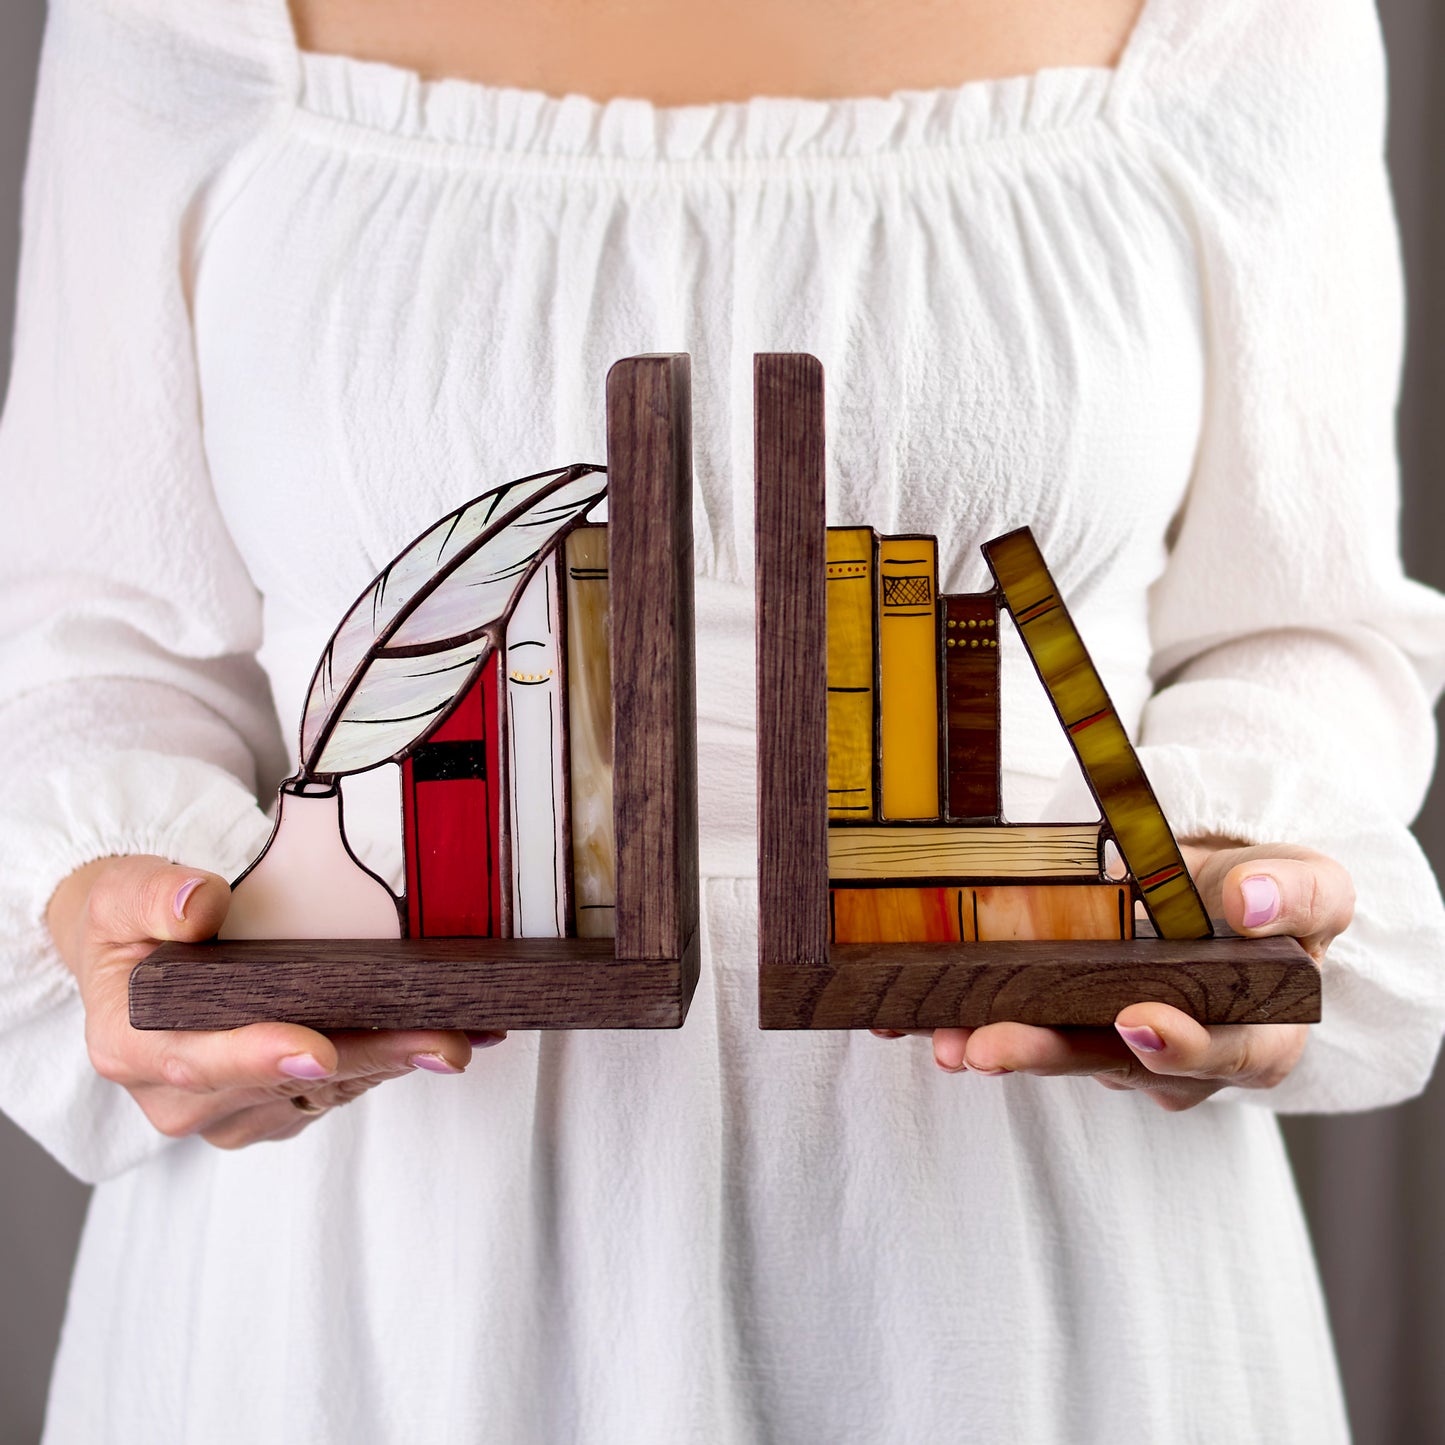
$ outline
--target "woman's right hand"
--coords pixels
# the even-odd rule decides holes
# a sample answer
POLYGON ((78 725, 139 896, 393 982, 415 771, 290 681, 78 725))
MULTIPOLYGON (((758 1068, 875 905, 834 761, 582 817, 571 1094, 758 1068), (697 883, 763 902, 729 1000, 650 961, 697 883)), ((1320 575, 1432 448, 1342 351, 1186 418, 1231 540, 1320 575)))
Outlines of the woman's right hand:
POLYGON ((155 1128, 172 1138, 196 1135, 226 1150, 294 1136, 331 1108, 348 1102, 381 1083, 423 1069, 438 1073, 462 1073, 474 1048, 501 1041, 503 1033, 474 1036, 446 1031, 365 1031, 327 1035, 296 1025, 266 1022, 224 1032, 136 1031, 129 1024, 128 986, 132 968, 163 941, 199 942, 214 937, 225 917, 232 894, 223 878, 148 855, 103 859, 80 868, 61 883, 48 906, 48 923, 62 958, 76 977, 85 1009, 87 1048, 96 1072, 127 1089, 155 1128))

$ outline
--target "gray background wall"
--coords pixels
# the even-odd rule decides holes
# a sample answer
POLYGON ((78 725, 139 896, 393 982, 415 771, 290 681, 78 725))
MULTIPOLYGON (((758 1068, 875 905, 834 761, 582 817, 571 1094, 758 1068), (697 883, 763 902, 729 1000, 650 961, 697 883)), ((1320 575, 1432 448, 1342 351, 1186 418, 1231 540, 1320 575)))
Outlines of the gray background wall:
MULTIPOLYGON (((1443 1074, 1420 1101, 1381 1114, 1293 1121, 1286 1128, 1314 1231, 1334 1320, 1359 1445, 1428 1445, 1445 1439, 1445 1190, 1445 1079, 1443 1074)), ((1438 484, 1445 443, 1445 224, 1445 105, 1430 83, 1445 61, 1445 28, 1432 0, 1380 0, 1392 70, 1392 168, 1395 174, 1411 300, 1411 338, 1401 419, 1401 448, 1406 484, 1406 556, 1414 575, 1445 588, 1445 495, 1438 484)), ((0 1445, 33 1445, 39 1434, 48 1364, 59 1332, 66 1276, 83 1215, 86 1192, 0 1116, 0 1445)), ((0 390, 8 370, 19 193, 35 61, 43 20, 44 0, 5 0, 0 6, 0 390)), ((1445 870, 1445 784, 1438 782, 1417 830, 1438 871, 1445 870)))
MULTIPOLYGON (((33 1445, 39 1438, 49 1361, 58 1336, 66 1280, 85 1209, 86 1191, 53 1163, 42 1151, 0 1114, 0 1445, 33 1445)), ((0 0, 0 391, 8 372, 18 231, 18 204, 33 91, 34 72, 43 24, 44 0, 0 0)))

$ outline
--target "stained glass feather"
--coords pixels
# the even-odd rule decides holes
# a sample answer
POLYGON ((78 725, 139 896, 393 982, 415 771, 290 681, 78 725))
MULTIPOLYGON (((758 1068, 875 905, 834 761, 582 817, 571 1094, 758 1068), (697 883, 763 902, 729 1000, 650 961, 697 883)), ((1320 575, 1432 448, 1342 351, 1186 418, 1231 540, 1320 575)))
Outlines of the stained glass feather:
POLYGON ((302 718, 301 771, 306 779, 348 775, 400 757, 439 723, 500 641, 511 611, 542 559, 607 495, 604 468, 581 464, 523 478, 487 492, 442 518, 388 564, 347 613, 324 652, 312 680, 302 718))

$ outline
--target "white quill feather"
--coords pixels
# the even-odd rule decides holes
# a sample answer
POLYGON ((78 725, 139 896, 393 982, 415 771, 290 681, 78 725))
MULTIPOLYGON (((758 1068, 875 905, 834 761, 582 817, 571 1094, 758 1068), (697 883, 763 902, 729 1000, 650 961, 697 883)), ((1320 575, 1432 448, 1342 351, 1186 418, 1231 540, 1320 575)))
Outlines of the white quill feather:
POLYGON ((516 601, 543 557, 607 494, 600 467, 579 465, 518 480, 483 495, 445 517, 402 551, 378 576, 346 614, 318 664, 304 707, 301 734, 302 777, 312 778, 352 774, 396 758, 438 724, 496 646, 516 601))

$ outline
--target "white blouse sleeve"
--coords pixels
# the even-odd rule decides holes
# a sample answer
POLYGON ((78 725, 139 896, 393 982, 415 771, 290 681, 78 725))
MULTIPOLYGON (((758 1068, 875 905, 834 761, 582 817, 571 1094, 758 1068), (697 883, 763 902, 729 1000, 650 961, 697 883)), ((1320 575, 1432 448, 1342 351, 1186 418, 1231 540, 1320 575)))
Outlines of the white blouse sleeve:
MULTIPOLYGON (((1314 1027, 1301 1064, 1278 1090, 1234 1095, 1284 1111, 1366 1109, 1415 1094, 1429 1077, 1445 1022, 1445 911, 1429 867, 1408 828, 1430 779, 1436 742, 1431 708, 1445 674, 1445 598, 1403 577, 1398 550, 1398 484, 1394 424, 1403 328, 1398 243, 1383 156, 1384 76, 1378 26, 1369 0, 1237 0, 1193 9, 1188 41, 1169 55, 1169 72, 1146 75, 1132 101, 1187 211, 1201 256, 1208 353, 1205 423, 1191 486, 1150 604, 1158 689, 1142 718, 1142 758, 1178 834, 1308 844, 1337 857, 1352 873, 1359 897, 1354 923, 1330 950, 1324 969, 1324 1023, 1314 1027)), ((1167 22, 1153 39, 1168 50, 1167 22)))
POLYGON ((143 851, 231 874, 266 834, 255 791, 284 769, 285 748, 255 651, 260 639, 260 601, 220 517, 208 477, 189 319, 189 266, 201 229, 280 115, 286 37, 276 31, 279 6, 190 4, 174 0, 53 0, 43 52, 23 210, 23 241, 12 379, 0 428, 0 490, 6 498, 0 564, 0 1106, 75 1173, 92 1180, 121 1171, 166 1145, 124 1091, 97 1078, 87 1062, 78 992, 50 943, 43 912, 57 883, 83 862, 110 855, 143 851))

